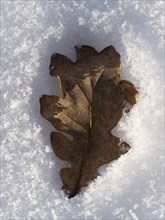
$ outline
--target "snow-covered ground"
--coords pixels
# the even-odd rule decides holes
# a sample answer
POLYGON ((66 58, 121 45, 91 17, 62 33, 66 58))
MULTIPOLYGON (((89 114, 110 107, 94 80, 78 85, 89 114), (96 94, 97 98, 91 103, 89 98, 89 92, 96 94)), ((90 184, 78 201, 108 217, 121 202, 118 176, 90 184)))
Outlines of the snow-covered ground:
POLYGON ((2 109, 1 116, 1 219, 5 220, 12 219, 59 220, 66 219, 132 219, 153 219, 158 220, 164 218, 163 211, 163 153, 163 113, 164 99, 163 95, 164 77, 164 1, 147 1, 121 0, 117 1, 105 0, 76 1, 68 0, 57 1, 42 0, 9 1, 1 0, 1 87, 2 91, 1 102, 2 109), (62 183, 59 176, 59 170, 68 164, 57 158, 52 151, 50 143, 50 134, 53 128, 48 122, 41 117, 40 112, 39 97, 44 94, 59 94, 59 86, 57 80, 51 77, 48 72, 51 53, 63 53, 75 61, 75 54, 74 45, 88 44, 100 51, 105 47, 112 44, 121 55, 123 71, 123 78, 132 81, 139 89, 141 96, 140 100, 130 113, 125 115, 113 131, 116 135, 128 142, 132 147, 131 151, 113 163, 102 167, 100 171, 102 175, 84 189, 79 195, 69 200, 61 190, 62 183))

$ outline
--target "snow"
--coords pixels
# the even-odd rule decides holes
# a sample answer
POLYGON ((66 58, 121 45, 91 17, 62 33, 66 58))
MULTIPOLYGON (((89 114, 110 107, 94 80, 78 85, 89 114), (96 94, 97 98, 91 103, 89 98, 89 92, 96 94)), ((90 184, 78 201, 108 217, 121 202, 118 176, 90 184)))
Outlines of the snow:
POLYGON ((81 1, 65 0, 49 1, 9 1, 1 0, 1 87, 2 91, 1 102, 1 219, 42 219, 46 220, 51 219, 55 220, 68 219, 140 219, 164 219, 163 190, 164 185, 163 176, 164 144, 163 140, 164 132, 164 98, 163 94, 164 78, 164 1, 136 1, 126 0, 120 1, 101 0, 81 1), (112 44, 121 55, 123 79, 127 79, 133 82, 139 89, 141 96, 137 105, 132 109, 130 113, 125 115, 113 130, 113 134, 128 142, 133 147, 129 152, 113 163, 100 167, 101 175, 87 187, 82 189, 79 195, 69 200, 61 190, 62 183, 59 176, 59 170, 63 167, 68 166, 67 162, 62 161, 55 156, 50 145, 50 134, 53 128, 48 122, 41 117, 40 112, 39 97, 44 94, 60 94, 58 80, 49 76, 48 71, 51 54, 56 52, 64 54, 74 60, 76 59, 74 45, 88 44, 100 51, 105 47, 112 44))

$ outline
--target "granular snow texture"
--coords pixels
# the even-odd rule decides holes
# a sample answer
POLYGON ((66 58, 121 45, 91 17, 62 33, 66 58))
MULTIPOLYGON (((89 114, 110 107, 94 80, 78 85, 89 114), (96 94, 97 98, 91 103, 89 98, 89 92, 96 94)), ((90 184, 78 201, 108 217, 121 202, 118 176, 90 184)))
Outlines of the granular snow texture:
POLYGON ((154 219, 158 220, 164 219, 163 192, 163 163, 164 155, 163 146, 164 98, 163 94, 164 76, 164 1, 133 1, 129 0, 119 1, 104 0, 78 1, 67 0, 51 1, 47 0, 39 1, 9 1, 1 0, 1 87, 2 91, 1 100, 1 219, 5 220, 10 219, 62 220, 73 219, 136 219, 154 219), (140 100, 128 114, 123 116, 115 129, 113 129, 113 134, 128 142, 133 147, 129 152, 113 163, 100 167, 101 175, 87 187, 82 189, 79 195, 69 200, 61 190, 62 183, 59 176, 59 170, 69 164, 59 159, 54 155, 50 143, 50 134, 53 128, 48 122, 41 117, 40 112, 39 97, 44 94, 53 95, 59 95, 59 84, 57 80, 49 75, 48 71, 51 54, 56 52, 64 54, 75 61, 76 57, 74 46, 84 44, 91 45, 99 51, 112 44, 121 55, 123 79, 128 79, 136 85, 141 95, 140 100))

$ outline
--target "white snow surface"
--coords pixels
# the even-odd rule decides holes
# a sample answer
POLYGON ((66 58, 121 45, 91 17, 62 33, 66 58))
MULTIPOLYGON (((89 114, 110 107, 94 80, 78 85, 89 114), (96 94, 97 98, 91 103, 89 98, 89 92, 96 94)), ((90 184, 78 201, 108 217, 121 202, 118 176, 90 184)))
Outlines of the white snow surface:
POLYGON ((163 94, 164 84, 164 1, 133 1, 129 0, 119 1, 104 0, 76 1, 69 0, 55 1, 7 1, 1 0, 1 87, 2 91, 1 100, 1 219, 5 220, 12 219, 61 220, 66 219, 136 219, 164 219, 163 191, 164 187, 163 175, 164 144, 163 139, 164 131, 163 127, 164 121, 164 98, 163 94), (101 175, 87 187, 82 189, 81 194, 69 200, 61 189, 62 183, 59 176, 59 170, 63 167, 69 166, 67 162, 62 161, 55 156, 50 145, 50 134, 54 129, 40 114, 39 97, 44 94, 53 95, 59 95, 59 86, 58 81, 50 76, 48 71, 51 54, 56 52, 64 54, 75 61, 76 57, 74 46, 84 44, 91 45, 99 51, 112 44, 121 55, 123 79, 127 79, 133 82, 138 88, 141 95, 139 102, 134 107, 129 114, 124 115, 112 133, 126 141, 132 146, 131 150, 116 161, 100 168, 101 175))

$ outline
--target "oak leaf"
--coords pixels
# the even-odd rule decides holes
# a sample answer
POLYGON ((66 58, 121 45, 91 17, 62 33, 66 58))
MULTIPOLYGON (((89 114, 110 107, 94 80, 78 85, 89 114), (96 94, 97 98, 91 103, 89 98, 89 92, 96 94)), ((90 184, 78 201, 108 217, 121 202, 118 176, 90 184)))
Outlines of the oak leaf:
POLYGON ((41 106, 41 115, 53 125, 56 130, 51 135, 51 144, 56 155, 61 159, 70 162, 70 167, 61 169, 60 174, 63 184, 63 189, 69 193, 69 198, 73 197, 79 192, 82 187, 86 186, 98 176, 98 169, 101 165, 106 164, 117 159, 131 148, 127 143, 112 135, 111 131, 117 124, 124 112, 128 112, 137 101, 139 94, 137 90, 132 83, 126 80, 121 80, 121 69, 120 56, 116 51, 114 47, 110 46, 106 48, 99 53, 92 47, 84 45, 80 48, 75 47, 77 52, 77 58, 76 62, 71 61, 68 57, 57 53, 51 56, 50 71, 50 76, 60 77, 62 97, 43 95, 40 100, 41 106), (72 135, 72 141, 67 135, 72 135))

